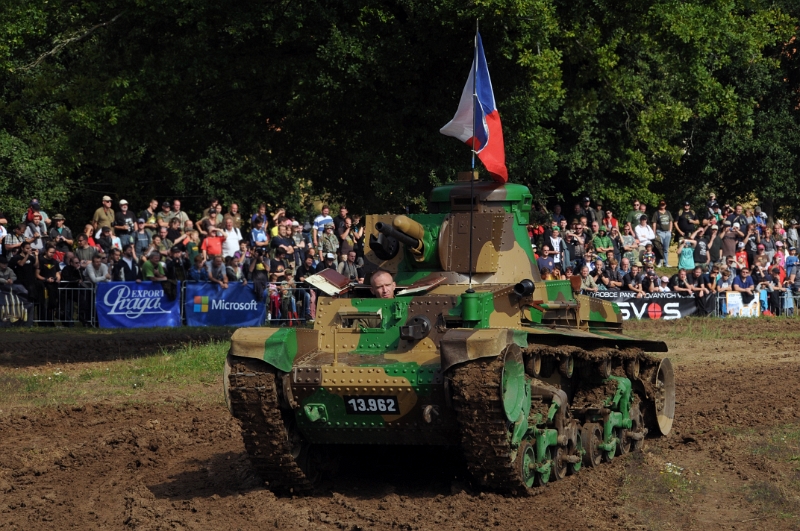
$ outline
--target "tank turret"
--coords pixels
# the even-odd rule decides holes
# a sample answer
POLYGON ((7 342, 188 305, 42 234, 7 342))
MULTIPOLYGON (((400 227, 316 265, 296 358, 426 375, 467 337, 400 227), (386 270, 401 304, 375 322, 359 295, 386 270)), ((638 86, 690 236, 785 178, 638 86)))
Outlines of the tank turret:
POLYGON ((640 448, 645 436, 670 433, 674 411, 674 377, 670 361, 646 353, 667 351, 664 342, 639 340, 623 335, 621 312, 615 304, 581 295, 575 279, 542 281, 527 234, 532 196, 526 186, 492 182, 457 182, 434 188, 425 214, 367 216, 368 241, 363 269, 390 271, 397 286, 394 299, 374 298, 368 286, 350 285, 318 299, 314 328, 251 328, 236 331, 226 364, 225 391, 231 413, 242 422, 244 440, 253 464, 274 489, 309 490, 326 471, 332 459, 323 453, 333 445, 366 444, 448 445, 461 449, 476 482, 486 488, 519 493, 640 448))

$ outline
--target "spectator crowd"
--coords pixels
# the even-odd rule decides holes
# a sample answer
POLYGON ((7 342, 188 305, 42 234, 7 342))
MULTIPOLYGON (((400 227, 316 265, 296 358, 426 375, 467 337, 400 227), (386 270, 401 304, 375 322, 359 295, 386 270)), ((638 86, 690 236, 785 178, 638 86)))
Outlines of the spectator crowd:
POLYGON ((178 282, 193 281, 214 283, 224 290, 234 283, 252 284, 258 299, 267 298, 272 317, 288 319, 312 319, 315 294, 304 282, 306 277, 330 268, 356 281, 362 281, 364 229, 358 216, 350 216, 345 206, 332 218, 328 205, 310 224, 294 219, 282 208, 269 215, 263 202, 252 215, 242 215, 236 202, 225 207, 215 198, 195 219, 182 209, 180 200, 160 202, 154 198, 138 213, 123 199, 114 207, 111 197, 104 196, 92 219, 80 229, 74 231, 62 214, 48 215, 36 199, 31 200, 28 210, 17 223, 0 213, 0 282, 3 290, 25 296, 36 304, 40 321, 53 322, 66 316, 59 314, 59 290, 95 286, 102 283, 156 281, 162 284, 167 296, 174 299, 178 282))
POLYGON ((699 309, 712 314, 717 299, 727 291, 741 292, 745 304, 765 292, 767 303, 763 309, 768 314, 781 314, 787 306, 785 294, 800 294, 800 276, 798 272, 798 222, 794 218, 786 225, 780 220, 772 220, 758 207, 745 210, 741 204, 720 206, 713 193, 704 206, 696 211, 688 201, 672 212, 665 201, 660 201, 656 209, 648 213, 647 204, 634 200, 630 211, 621 215, 603 207, 603 202, 584 197, 567 216, 557 204, 550 213, 541 208, 534 213, 528 231, 541 276, 546 279, 564 279, 580 276, 582 291, 630 291, 641 297, 656 292, 671 291, 697 298, 699 309), (657 275, 656 267, 670 267, 670 248, 676 249, 678 271, 671 275, 657 275))

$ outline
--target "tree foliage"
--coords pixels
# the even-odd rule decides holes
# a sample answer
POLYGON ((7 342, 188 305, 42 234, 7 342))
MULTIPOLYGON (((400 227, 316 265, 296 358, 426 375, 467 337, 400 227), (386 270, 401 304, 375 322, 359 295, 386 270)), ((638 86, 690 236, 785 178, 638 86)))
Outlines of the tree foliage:
POLYGON ((479 20, 504 131, 511 180, 529 184, 540 200, 553 202, 586 193, 618 207, 636 196, 651 202, 662 196, 674 201, 714 190, 733 199, 754 192, 779 206, 796 202, 800 195, 795 177, 798 161, 792 142, 798 124, 796 31, 798 11, 794 5, 756 1, 675 1, 445 0, 232 2, 221 0, 79 0, 65 3, 29 0, 0 7, 0 159, 3 163, 0 208, 18 213, 29 196, 39 196, 50 211, 61 210, 72 219, 86 219, 104 193, 142 205, 149 197, 181 197, 190 210, 198 211, 212 195, 251 210, 260 200, 303 213, 314 197, 325 196, 361 212, 422 208, 428 188, 469 168, 470 149, 437 132, 452 116, 469 69, 475 19, 479 20))

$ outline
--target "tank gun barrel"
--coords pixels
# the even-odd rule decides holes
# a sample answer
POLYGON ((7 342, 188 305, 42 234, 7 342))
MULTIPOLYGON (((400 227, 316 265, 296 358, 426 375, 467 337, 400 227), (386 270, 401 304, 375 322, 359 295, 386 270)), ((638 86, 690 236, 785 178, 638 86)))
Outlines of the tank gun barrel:
POLYGON ((381 222, 376 223, 375 228, 381 233, 388 237, 392 237, 404 244, 415 253, 420 255, 423 251, 423 246, 422 239, 424 235, 424 227, 420 224, 404 215, 396 217, 391 225, 381 222))

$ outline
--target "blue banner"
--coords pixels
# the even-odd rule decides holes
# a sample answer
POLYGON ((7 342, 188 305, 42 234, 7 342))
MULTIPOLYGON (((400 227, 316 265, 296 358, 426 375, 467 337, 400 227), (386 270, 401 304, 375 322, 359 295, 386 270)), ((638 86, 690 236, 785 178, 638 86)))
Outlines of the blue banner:
MULTIPOLYGON (((96 309, 99 322, 101 328, 134 328, 157 327, 173 327, 181 325, 180 304, 179 297, 171 301, 166 297, 160 282, 145 281, 146 282, 105 282, 97 284, 96 299, 96 309)), ((175 291, 180 293, 180 283, 175 291)))
POLYGON ((265 301, 257 302, 252 286, 238 283, 230 283, 228 289, 223 289, 219 285, 211 283, 186 283, 184 310, 187 326, 206 326, 210 325, 235 326, 260 326, 264 324, 266 319, 266 306, 265 301))

